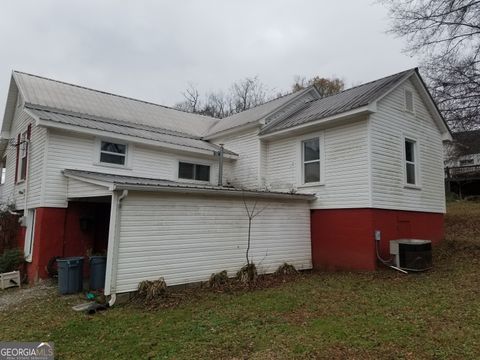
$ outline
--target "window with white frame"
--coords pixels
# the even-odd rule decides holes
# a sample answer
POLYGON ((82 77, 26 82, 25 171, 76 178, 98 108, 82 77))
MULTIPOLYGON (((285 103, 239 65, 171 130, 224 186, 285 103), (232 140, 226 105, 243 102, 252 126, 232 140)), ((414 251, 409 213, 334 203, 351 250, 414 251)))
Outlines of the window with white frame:
POLYGON ((405 139, 405 170, 406 184, 411 185, 419 185, 417 180, 418 176, 418 166, 417 145, 416 141, 409 139, 405 139))
POLYGON ((22 132, 20 139, 20 145, 19 143, 20 148, 19 171, 20 169, 19 174, 18 181, 22 181, 26 179, 27 168, 28 158, 28 145, 29 147, 28 138, 28 133, 27 131, 23 133, 22 132))
POLYGON ((117 165, 126 165, 127 149, 127 144, 116 143, 105 141, 101 141, 100 148, 100 163, 105 163, 117 165))
POLYGON ((210 181, 210 166, 206 165, 198 164, 183 162, 179 162, 179 166, 178 177, 181 179, 186 179, 202 181, 210 181))
POLYGON ((303 184, 315 183, 319 183, 321 178, 320 153, 320 138, 318 137, 313 138, 302 141, 302 160, 303 164, 302 175, 302 180, 303 184))
POLYGON ((414 98, 413 93, 411 90, 407 89, 405 89, 405 110, 409 112, 414 112, 414 98))

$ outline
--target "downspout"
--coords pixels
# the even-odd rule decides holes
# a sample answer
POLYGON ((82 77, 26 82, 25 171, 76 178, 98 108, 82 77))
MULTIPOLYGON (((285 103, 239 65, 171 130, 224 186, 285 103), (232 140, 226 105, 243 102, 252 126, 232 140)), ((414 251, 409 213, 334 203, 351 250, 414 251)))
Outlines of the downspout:
POLYGON ((224 152, 224 144, 218 144, 220 145, 220 149, 218 153, 219 159, 218 180, 218 186, 223 186, 223 170, 224 152))
MULTIPOLYGON (((112 288, 116 281, 116 276, 118 261, 118 245, 120 231, 119 227, 120 223, 120 216, 121 202, 128 194, 128 190, 125 189, 120 196, 117 197, 116 195, 112 196, 112 202, 116 197, 115 204, 112 204, 112 209, 111 214, 115 216, 110 219, 111 224, 110 231, 112 231, 112 235, 109 239, 109 252, 111 264, 109 274, 110 279, 108 279, 110 292, 112 288)), ((110 307, 114 305, 116 301, 116 294, 114 289, 114 292, 110 294, 110 300, 107 302, 110 307)), ((107 264, 109 259, 107 257, 107 264)))

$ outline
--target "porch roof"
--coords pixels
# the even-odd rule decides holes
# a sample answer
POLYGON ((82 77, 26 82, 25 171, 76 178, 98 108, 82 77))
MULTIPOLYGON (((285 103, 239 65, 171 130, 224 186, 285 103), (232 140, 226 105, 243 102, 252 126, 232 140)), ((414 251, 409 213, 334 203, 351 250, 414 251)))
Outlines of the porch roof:
POLYGON ((115 190, 132 190, 143 191, 166 192, 189 193, 206 193, 229 196, 250 196, 268 198, 275 198, 310 201, 316 199, 315 194, 307 193, 302 194, 296 193, 247 189, 243 189, 232 187, 173 181, 169 180, 122 175, 71 169, 66 169, 62 171, 66 177, 105 187, 112 191, 115 190))

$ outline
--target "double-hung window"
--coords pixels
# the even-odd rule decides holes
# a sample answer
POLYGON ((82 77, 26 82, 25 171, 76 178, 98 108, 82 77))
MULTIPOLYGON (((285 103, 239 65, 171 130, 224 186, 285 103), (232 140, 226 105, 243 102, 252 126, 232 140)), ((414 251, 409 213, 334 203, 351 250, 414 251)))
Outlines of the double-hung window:
POLYGON ((123 166, 126 165, 127 149, 127 145, 125 144, 116 143, 105 141, 101 141, 100 148, 100 163, 105 163, 123 166))
POLYGON ((178 178, 182 179, 186 179, 202 181, 210 181, 210 166, 206 165, 196 164, 184 162, 179 162, 178 178))
POLYGON ((418 164, 417 145, 416 141, 406 138, 404 143, 405 149, 405 163, 406 185, 418 185, 418 164))
POLYGON ((302 180, 303 184, 315 183, 319 183, 321 178, 321 166, 320 141, 319 137, 312 138, 302 141, 302 180))

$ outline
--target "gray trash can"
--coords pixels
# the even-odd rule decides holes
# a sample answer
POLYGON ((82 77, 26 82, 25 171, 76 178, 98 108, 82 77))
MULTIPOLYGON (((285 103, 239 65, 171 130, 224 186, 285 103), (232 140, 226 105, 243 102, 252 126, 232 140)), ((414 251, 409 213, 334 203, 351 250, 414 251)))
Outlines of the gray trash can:
POLYGON ((60 294, 72 294, 80 292, 83 290, 83 267, 84 257, 69 257, 67 258, 63 258, 57 259, 58 269, 58 282, 59 290, 60 294))
POLYGON ((105 285, 106 263, 106 256, 90 256, 90 290, 95 290, 104 289, 105 285))

